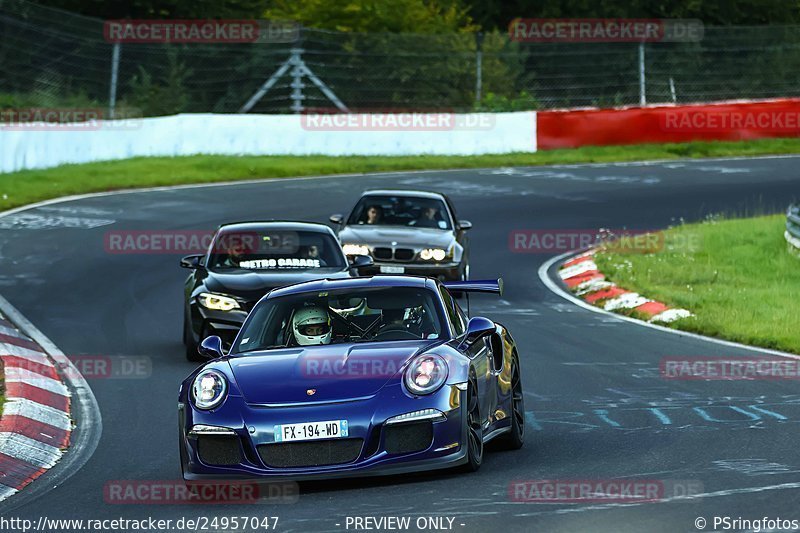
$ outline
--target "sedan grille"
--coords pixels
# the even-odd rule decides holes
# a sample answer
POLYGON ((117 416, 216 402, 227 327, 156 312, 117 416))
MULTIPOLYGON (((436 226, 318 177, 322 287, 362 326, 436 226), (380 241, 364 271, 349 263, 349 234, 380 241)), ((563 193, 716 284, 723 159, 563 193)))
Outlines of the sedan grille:
POLYGON ((357 460, 363 445, 363 439, 341 439, 321 441, 299 442, 268 444, 258 446, 258 451, 262 460, 267 466, 281 468, 320 466, 348 463, 357 460))
POLYGON ((394 250, 386 247, 377 247, 373 249, 373 256, 375 260, 394 261, 401 261, 405 262, 412 261, 416 254, 413 249, 405 248, 398 248, 394 250))

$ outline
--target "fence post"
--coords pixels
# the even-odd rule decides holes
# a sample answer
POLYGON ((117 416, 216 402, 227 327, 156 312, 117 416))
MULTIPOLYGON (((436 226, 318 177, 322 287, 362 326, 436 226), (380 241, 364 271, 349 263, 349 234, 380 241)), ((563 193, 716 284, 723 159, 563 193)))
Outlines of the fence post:
POLYGON ((289 52, 291 53, 290 62, 293 66, 291 74, 292 78, 291 88, 293 89, 291 95, 292 102, 291 109, 296 113, 300 113, 304 110, 303 102, 304 98, 303 89, 305 85, 302 80, 304 73, 302 66, 303 64, 301 55, 303 50, 299 48, 294 48, 289 52))
POLYGON ((482 43, 484 39, 484 34, 480 32, 475 33, 476 43, 476 77, 475 100, 476 104, 480 104, 482 97, 482 58, 483 54, 482 49, 482 43))
POLYGON ((121 51, 121 45, 119 42, 115 42, 113 46, 112 55, 112 62, 110 86, 108 115, 110 119, 115 118, 115 113, 117 93, 119 66, 121 51))
POLYGON ((646 105, 646 92, 645 69, 645 53, 644 42, 640 42, 639 45, 638 55, 639 59, 639 82, 640 104, 642 106, 646 105))

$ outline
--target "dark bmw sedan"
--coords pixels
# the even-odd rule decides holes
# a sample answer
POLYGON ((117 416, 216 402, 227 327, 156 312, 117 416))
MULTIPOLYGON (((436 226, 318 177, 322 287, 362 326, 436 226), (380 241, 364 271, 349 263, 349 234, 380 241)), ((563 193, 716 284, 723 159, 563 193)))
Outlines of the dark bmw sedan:
POLYGON ((192 270, 185 283, 183 339, 187 358, 192 361, 202 360, 197 352, 198 343, 207 336, 216 335, 222 338, 225 346, 229 346, 252 308, 259 299, 274 288, 317 279, 334 279, 351 277, 358 274, 358 270, 373 263, 369 257, 355 257, 348 261, 333 231, 327 225, 301 222, 248 222, 223 225, 218 229, 206 254, 185 256, 180 262, 181 266, 192 270))
POLYGON ((443 193, 405 190, 376 190, 364 192, 347 218, 338 214, 330 216, 330 221, 337 225, 339 239, 347 256, 370 255, 375 263, 364 271, 367 273, 424 275, 445 281, 464 280, 469 279, 469 240, 466 232, 473 226, 469 221, 458 219, 453 204, 443 193))

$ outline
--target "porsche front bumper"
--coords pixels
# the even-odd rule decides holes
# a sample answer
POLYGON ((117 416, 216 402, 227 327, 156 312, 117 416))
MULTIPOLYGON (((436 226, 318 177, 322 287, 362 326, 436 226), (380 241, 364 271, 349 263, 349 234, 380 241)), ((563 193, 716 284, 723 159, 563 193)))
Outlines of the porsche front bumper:
POLYGON ((221 408, 212 413, 199 411, 189 404, 179 404, 181 452, 184 479, 189 480, 288 479, 296 481, 354 476, 385 475, 452 467, 466 462, 465 430, 466 426, 465 402, 467 393, 455 385, 446 385, 431 396, 411 398, 398 385, 383 390, 373 397, 332 403, 283 406, 255 406, 247 404, 240 398, 228 398, 221 408), (273 427, 278 424, 290 424, 326 420, 348 420, 349 433, 346 438, 310 441, 276 442, 273 427), (398 416, 431 409, 443 414, 443 418, 410 418, 387 424, 388 420, 398 416), (225 435, 197 434, 191 431, 198 425, 207 425, 226 429, 225 435))

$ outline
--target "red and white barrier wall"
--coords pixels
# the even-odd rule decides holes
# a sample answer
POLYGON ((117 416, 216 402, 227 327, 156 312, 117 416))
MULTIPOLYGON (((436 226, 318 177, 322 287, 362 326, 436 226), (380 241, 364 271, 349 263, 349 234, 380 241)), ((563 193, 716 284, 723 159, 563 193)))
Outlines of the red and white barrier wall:
POLYGON ((797 137, 800 133, 800 99, 791 98, 760 101, 736 101, 705 104, 677 105, 600 109, 542 111, 537 114, 537 142, 539 150, 592 146, 720 140, 729 141, 776 137, 797 137))

